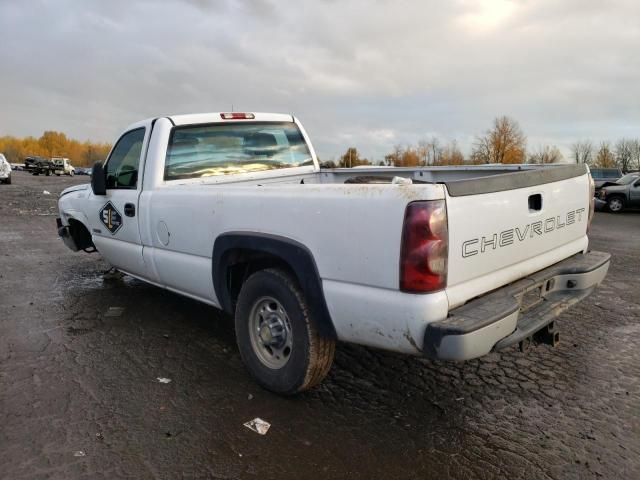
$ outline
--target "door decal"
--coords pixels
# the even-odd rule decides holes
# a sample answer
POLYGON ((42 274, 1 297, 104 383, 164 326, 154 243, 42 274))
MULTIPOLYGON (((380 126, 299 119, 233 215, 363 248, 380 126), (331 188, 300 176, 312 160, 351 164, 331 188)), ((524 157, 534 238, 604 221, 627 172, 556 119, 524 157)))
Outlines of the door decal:
POLYGON ((123 222, 121 214, 117 211, 111 202, 106 203, 100 211, 100 219, 107 229, 114 235, 121 227, 123 222))

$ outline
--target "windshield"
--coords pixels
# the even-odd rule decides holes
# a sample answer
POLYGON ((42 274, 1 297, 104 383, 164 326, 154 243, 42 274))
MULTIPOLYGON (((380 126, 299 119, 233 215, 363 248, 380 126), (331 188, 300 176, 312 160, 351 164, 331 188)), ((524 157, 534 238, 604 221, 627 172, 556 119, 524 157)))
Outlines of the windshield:
POLYGON ((627 185, 631 183, 637 179, 640 178, 640 173, 630 173, 625 175, 618 179, 615 183, 623 185, 627 185))
POLYGON ((170 180, 244 173, 313 165, 313 161, 309 149, 296 124, 292 122, 247 122, 237 123, 177 127, 173 130, 169 143, 165 165, 165 180, 170 180))

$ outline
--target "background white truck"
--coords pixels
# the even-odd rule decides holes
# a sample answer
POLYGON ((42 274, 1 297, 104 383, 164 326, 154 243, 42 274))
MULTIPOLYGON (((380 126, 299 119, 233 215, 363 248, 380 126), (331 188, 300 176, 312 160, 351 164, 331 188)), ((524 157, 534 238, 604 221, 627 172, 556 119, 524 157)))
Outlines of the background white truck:
POLYGON ((73 176, 75 175, 75 169, 68 158, 58 157, 53 157, 51 160, 57 168, 61 173, 66 175, 73 176))
POLYGON ((91 184, 66 188, 59 200, 59 235, 72 250, 96 250, 118 270, 153 284, 218 307, 234 315, 239 352, 249 371, 262 386, 279 393, 292 394, 319 384, 330 368, 337 340, 446 360, 468 360, 511 345, 532 341, 555 343, 559 337, 553 321, 559 314, 589 294, 603 280, 609 265, 608 253, 588 251, 587 229, 593 213, 593 183, 584 164, 541 168, 524 166, 342 169, 321 170, 312 146, 299 120, 289 115, 250 113, 213 113, 154 118, 131 125, 116 143, 104 164, 95 164, 91 184))

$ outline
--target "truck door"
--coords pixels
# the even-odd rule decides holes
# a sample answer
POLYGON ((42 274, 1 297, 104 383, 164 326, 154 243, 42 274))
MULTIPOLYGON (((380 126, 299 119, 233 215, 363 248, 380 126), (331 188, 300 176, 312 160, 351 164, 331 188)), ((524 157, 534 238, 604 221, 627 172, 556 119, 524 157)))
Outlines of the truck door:
POLYGON ((137 276, 147 277, 143 256, 138 221, 138 200, 142 186, 141 178, 141 160, 145 149, 147 128, 141 127, 125 132, 117 142, 105 164, 106 180, 106 195, 90 195, 91 206, 88 213, 94 245, 107 261, 119 269, 137 276))
POLYGON ((629 192, 629 203, 631 207, 636 207, 640 206, 640 179, 636 179, 630 187, 629 192))

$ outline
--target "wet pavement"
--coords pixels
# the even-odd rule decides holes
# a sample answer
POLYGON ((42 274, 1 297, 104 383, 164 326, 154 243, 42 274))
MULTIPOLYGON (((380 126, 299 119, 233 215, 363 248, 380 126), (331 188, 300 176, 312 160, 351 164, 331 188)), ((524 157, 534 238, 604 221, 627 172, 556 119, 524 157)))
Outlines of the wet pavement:
POLYGON ((130 278, 104 279, 107 266, 97 254, 72 253, 56 238, 55 219, 57 194, 67 185, 88 182, 88 177, 34 177, 14 171, 13 185, 0 185, 0 479, 62 478, 346 478, 413 478, 640 479, 640 213, 596 214, 591 236, 593 248, 613 253, 611 272, 598 292, 559 318, 561 344, 555 348, 540 346, 522 355, 514 348, 466 363, 435 362, 348 345, 339 346, 334 367, 321 387, 294 398, 280 398, 257 387, 245 373, 236 347, 231 319, 209 307, 130 278), (259 416, 273 425, 264 437, 249 430, 242 423, 259 416), (158 377, 171 379, 171 383, 159 383, 158 377))

